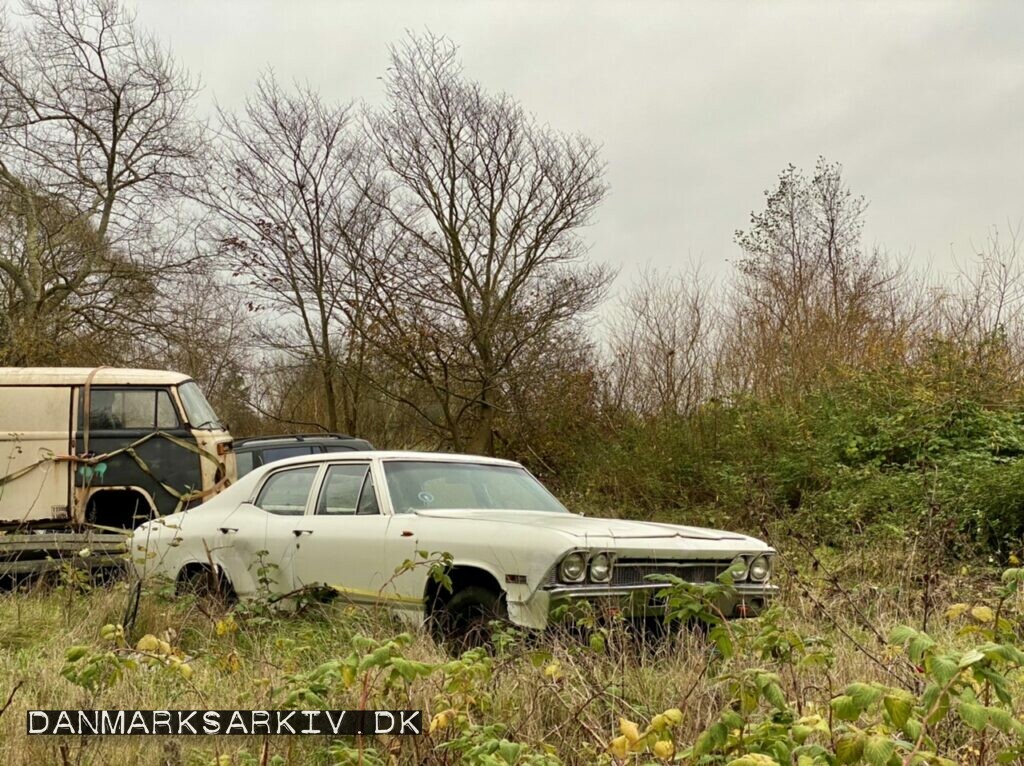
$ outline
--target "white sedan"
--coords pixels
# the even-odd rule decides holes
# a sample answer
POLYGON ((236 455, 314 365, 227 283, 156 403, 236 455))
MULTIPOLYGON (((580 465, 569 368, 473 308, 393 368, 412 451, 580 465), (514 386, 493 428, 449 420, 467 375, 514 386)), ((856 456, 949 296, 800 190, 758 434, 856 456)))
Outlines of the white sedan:
POLYGON ((666 586, 648 578, 654 574, 673 574, 691 583, 709 582, 734 565, 735 593, 717 605, 726 616, 744 616, 760 612, 774 591, 771 581, 773 550, 761 541, 741 534, 670 524, 587 517, 568 511, 539 481, 517 462, 476 456, 430 453, 377 451, 326 454, 282 460, 255 470, 203 505, 145 523, 133 535, 134 563, 141 574, 162 573, 183 585, 210 580, 243 599, 266 589, 283 596, 310 586, 325 586, 355 603, 387 605, 418 624, 432 617, 447 630, 463 633, 487 619, 502 618, 522 627, 543 628, 565 610, 557 607, 584 601, 635 616, 657 616, 662 607, 656 594, 666 586), (444 562, 452 589, 439 585, 430 562, 444 562))

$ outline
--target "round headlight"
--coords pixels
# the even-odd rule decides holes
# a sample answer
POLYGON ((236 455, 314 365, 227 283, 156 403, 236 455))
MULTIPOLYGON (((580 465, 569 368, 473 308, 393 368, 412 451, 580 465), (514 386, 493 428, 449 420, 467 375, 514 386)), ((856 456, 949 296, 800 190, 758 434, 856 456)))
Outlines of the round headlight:
POLYGON ((755 558, 751 563, 749 569, 749 575, 751 580, 761 582, 767 580, 771 572, 771 563, 769 558, 763 555, 755 558))
POLYGON ((575 552, 567 555, 563 560, 559 569, 560 577, 563 581, 570 582, 577 582, 582 581, 586 573, 586 558, 582 552, 575 552))
POLYGON ((742 556, 738 556, 730 563, 729 571, 732 573, 733 581, 738 582, 746 579, 748 572, 746 559, 742 556))
POLYGON ((606 582, 610 579, 612 562, 610 556, 606 553, 599 553, 590 559, 590 578, 592 582, 606 582))

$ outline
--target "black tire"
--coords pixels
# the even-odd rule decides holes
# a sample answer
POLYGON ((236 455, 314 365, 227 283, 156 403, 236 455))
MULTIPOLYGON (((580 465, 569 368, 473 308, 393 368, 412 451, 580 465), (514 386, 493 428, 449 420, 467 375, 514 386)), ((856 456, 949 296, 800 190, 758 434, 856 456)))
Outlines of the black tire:
POLYGON ((507 621, 507 612, 504 593, 497 593, 483 586, 470 586, 457 591, 434 613, 432 623, 435 638, 452 652, 457 653, 470 649, 488 645, 491 638, 491 621, 507 621))

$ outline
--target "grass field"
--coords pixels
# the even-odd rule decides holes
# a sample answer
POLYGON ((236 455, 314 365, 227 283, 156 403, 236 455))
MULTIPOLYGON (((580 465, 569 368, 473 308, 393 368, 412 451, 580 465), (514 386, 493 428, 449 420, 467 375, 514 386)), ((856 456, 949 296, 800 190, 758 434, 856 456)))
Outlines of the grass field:
MULTIPOLYGON (((934 573, 927 588, 904 567, 909 551, 890 547, 881 557, 863 547, 854 555, 789 558, 778 579, 782 589, 777 608, 765 619, 736 622, 707 632, 685 630, 667 639, 647 642, 613 625, 574 635, 526 636, 510 630, 498 631, 494 651, 450 659, 424 632, 409 632, 383 614, 334 603, 278 615, 259 603, 227 612, 206 602, 174 597, 157 583, 144 588, 133 626, 122 636, 131 587, 126 581, 96 588, 65 582, 0 595, 0 702, 14 694, 0 719, 0 763, 18 764, 479 763, 778 763, 766 726, 833 754, 852 730, 917 746, 917 755, 897 749, 841 762, 922 762, 920 753, 934 752, 956 763, 990 763, 1020 737, 995 720, 978 731, 953 714, 928 728, 920 745, 869 708, 845 723, 830 704, 851 682, 903 690, 918 709, 928 674, 885 638, 898 625, 922 626, 926 609, 929 633, 939 645, 960 652, 991 639, 996 622, 1013 632, 1020 630, 1018 594, 1004 600, 997 617, 979 610, 947 618, 951 604, 997 604, 998 570, 934 573), (422 737, 329 741, 319 737, 61 738, 25 736, 26 710, 36 708, 219 708, 422 708, 435 730, 422 737), (726 710, 738 710, 743 719, 719 746, 705 734, 726 710), (760 749, 765 760, 747 760, 760 749)), ((1012 716, 1020 715, 1018 670, 1006 669, 1012 716)), ((793 763, 829 763, 812 755, 792 753, 793 763)), ((978 682, 965 679, 980 697, 984 692, 978 682)))

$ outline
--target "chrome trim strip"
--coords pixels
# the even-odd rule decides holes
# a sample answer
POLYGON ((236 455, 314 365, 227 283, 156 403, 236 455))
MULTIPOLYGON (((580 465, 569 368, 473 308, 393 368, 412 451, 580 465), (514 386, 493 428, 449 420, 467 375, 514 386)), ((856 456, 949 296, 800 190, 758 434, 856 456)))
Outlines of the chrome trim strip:
MULTIPOLYGON (((546 588, 543 590, 553 596, 588 597, 624 596, 640 591, 661 591, 672 586, 666 583, 646 583, 640 584, 616 586, 588 585, 575 585, 561 584, 546 588)), ((765 583, 746 584, 736 584, 733 588, 738 596, 769 596, 774 595, 779 587, 765 583)))

